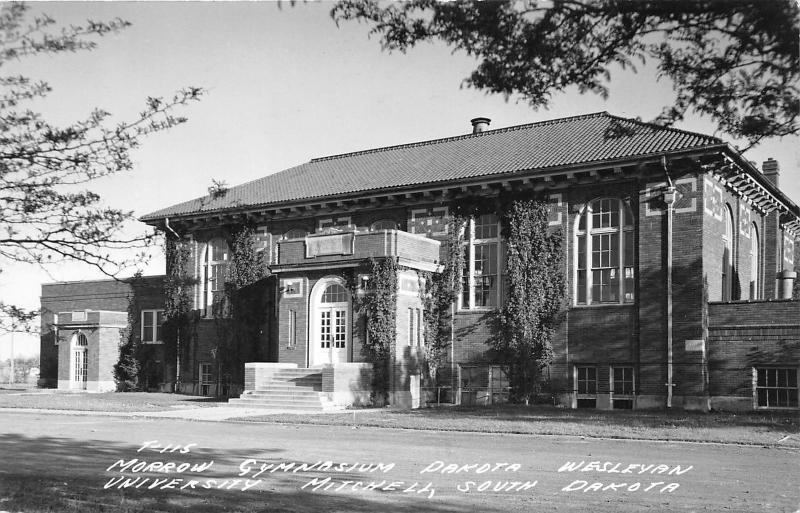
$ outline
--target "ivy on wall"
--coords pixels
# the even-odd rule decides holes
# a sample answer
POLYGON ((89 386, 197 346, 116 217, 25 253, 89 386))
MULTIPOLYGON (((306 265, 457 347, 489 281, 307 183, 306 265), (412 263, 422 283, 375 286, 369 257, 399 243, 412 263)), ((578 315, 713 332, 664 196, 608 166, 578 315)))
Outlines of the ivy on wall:
POLYGON ((127 326, 120 333, 120 345, 118 362, 113 366, 113 374, 118 392, 148 390, 162 381, 161 370, 156 363, 155 350, 154 346, 142 343, 139 334, 135 328, 138 324, 141 310, 137 294, 143 282, 141 273, 137 273, 130 281, 133 292, 128 298, 127 317, 127 326))
MULTIPOLYGON (((266 355, 259 354, 260 338, 267 314, 266 301, 267 292, 263 281, 269 274, 263 254, 257 251, 255 233, 251 227, 242 227, 232 235, 229 245, 231 255, 225 278, 224 292, 219 300, 214 302, 212 309, 217 335, 217 344, 213 351, 217 364, 217 385, 229 380, 236 383, 243 382, 243 362, 263 359, 266 355)), ((217 392, 222 391, 218 385, 217 392)))
POLYGON ((552 337, 563 316, 566 294, 566 279, 564 271, 563 235, 560 229, 548 231, 547 207, 544 202, 531 200, 518 200, 513 202, 502 218, 504 234, 508 245, 506 266, 507 280, 505 304, 497 313, 497 331, 489 341, 490 353, 496 361, 509 367, 513 400, 527 403, 535 397, 541 382, 540 371, 552 361, 552 337))
POLYGON ((465 264, 463 247, 465 218, 460 215, 454 215, 448 224, 448 237, 445 242, 445 253, 441 271, 437 273, 424 272, 420 274, 420 298, 422 302, 425 340, 425 359, 431 384, 436 387, 440 376, 439 371, 446 363, 447 351, 451 344, 452 336, 452 320, 453 306, 461 292, 463 271, 465 264))
POLYGON ((166 243, 166 274, 164 286, 165 299, 164 304, 164 323, 162 329, 164 341, 165 361, 170 362, 175 362, 175 390, 180 391, 184 370, 184 364, 192 347, 196 344, 197 338, 196 328, 199 321, 198 313, 193 310, 193 294, 194 288, 198 281, 194 276, 191 261, 192 254, 189 240, 167 235, 166 243))
MULTIPOLYGON (((396 328, 397 276, 398 268, 395 259, 391 258, 370 259, 370 275, 368 291, 363 296, 357 297, 355 304, 357 310, 365 316, 366 324, 366 338, 362 345, 362 356, 373 365, 372 384, 372 403, 383 404, 387 403, 391 374, 392 352, 396 346, 396 328)), ((352 276, 345 278, 348 286, 353 287, 352 276)))

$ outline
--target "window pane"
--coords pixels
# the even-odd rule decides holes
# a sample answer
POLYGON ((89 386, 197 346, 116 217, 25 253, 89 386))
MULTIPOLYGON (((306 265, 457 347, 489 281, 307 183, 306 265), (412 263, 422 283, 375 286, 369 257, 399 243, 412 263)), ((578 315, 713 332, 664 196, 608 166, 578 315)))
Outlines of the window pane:
POLYGON ((498 219, 496 215, 492 214, 478 216, 475 220, 475 229, 474 233, 475 239, 481 239, 498 238, 498 219))
POLYGON ((584 304, 587 302, 586 293, 586 270, 579 270, 577 276, 577 299, 578 303, 584 304))
POLYGON ((150 311, 143 311, 143 319, 142 342, 153 342, 153 330, 154 312, 150 311))
POLYGON ((217 239, 212 242, 212 261, 223 261, 228 260, 228 247, 226 241, 221 239, 217 239))
POLYGON ((469 268, 469 246, 464 246, 464 262, 462 276, 462 301, 461 308, 467 309, 471 307, 469 299, 470 297, 469 268))
POLYGON ((758 389, 757 392, 757 400, 758 406, 764 407, 768 407, 767 398, 767 390, 765 389, 758 389))
POLYGON ((334 303, 347 302, 349 296, 346 290, 342 285, 338 284, 332 284, 327 287, 322 296, 321 301, 323 303, 334 303))
POLYGON ((331 311, 321 311, 320 326, 320 332, 321 348, 331 348, 331 311))
POLYGON ((346 332, 347 328, 346 323, 346 312, 342 310, 337 310, 335 313, 335 331, 334 348, 344 348, 346 344, 346 332))
POLYGON ((578 260, 577 265, 577 269, 581 270, 586 268, 586 236, 578 236, 577 253, 578 251, 577 258, 578 260))
POLYGON ((156 314, 157 317, 156 322, 156 332, 155 341, 163 341, 162 330, 164 319, 164 312, 159 310, 156 314))

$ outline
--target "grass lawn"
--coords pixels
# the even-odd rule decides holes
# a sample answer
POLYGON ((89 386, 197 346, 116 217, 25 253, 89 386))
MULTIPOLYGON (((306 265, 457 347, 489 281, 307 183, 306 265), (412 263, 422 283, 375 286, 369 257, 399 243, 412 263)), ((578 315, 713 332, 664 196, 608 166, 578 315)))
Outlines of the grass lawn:
POLYGON ((60 392, 50 389, 18 389, 3 384, 0 388, 0 407, 13 408, 39 408, 44 409, 125 412, 140 411, 162 411, 180 408, 189 408, 214 406, 219 404, 220 399, 178 394, 134 392, 124 393, 82 393, 60 392))
POLYGON ((566 410, 548 406, 531 407, 506 405, 493 407, 448 407, 408 411, 380 410, 352 410, 338 414, 300 415, 266 415, 254 417, 241 417, 237 421, 384 427, 445 431, 465 431, 508 434, 566 435, 610 438, 716 442, 793 447, 800 447, 800 412, 758 412, 738 413, 717 412, 708 414, 691 412, 566 410))

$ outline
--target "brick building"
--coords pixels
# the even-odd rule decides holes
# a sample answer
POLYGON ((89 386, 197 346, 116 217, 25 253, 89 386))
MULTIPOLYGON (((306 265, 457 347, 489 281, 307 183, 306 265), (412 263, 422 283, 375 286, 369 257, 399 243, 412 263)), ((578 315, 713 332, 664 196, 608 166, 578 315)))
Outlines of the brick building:
POLYGON ((41 296, 41 333, 39 386, 73 390, 106 391, 115 390, 116 386, 113 375, 113 365, 119 361, 119 347, 129 328, 146 344, 153 345, 153 365, 163 366, 164 358, 160 332, 158 327, 163 309, 163 277, 155 276, 134 280, 106 280, 52 283, 43 285, 41 296))
MULTIPOLYGON (((778 187, 779 163, 768 159, 760 170, 729 145, 714 137, 620 118, 604 112, 488 131, 489 119, 475 118, 471 134, 320 158, 261 179, 151 213, 142 220, 186 242, 191 250, 190 267, 197 280, 193 299, 201 341, 212 335, 212 308, 230 259, 231 234, 245 224, 256 228, 258 248, 271 273, 261 286, 268 299, 257 361, 247 362, 243 381, 251 396, 280 395, 265 384, 283 380, 310 380, 332 403, 364 402, 369 367, 362 360, 363 320, 353 308, 353 294, 364 294, 370 279, 366 261, 371 257, 392 257, 399 263, 396 342, 393 352, 391 404, 414 405, 426 399, 420 371, 426 345, 421 329, 420 275, 441 270, 450 215, 460 202, 498 198, 508 191, 548 198, 550 226, 563 232, 569 297, 566 316, 554 339, 555 358, 547 370, 548 388, 557 402, 568 407, 627 408, 677 407, 707 409, 797 408, 800 359, 800 303, 790 299, 800 210, 778 187), (357 277, 355 290, 341 277, 345 269, 357 277)), ((502 370, 488 366, 486 351, 493 313, 503 302, 504 245, 498 217, 488 213, 467 220, 463 292, 453 307, 454 328, 445 375, 460 400, 471 389, 502 384, 502 370)), ((214 359, 201 349, 183 371, 182 384, 220 381, 208 363, 214 359)))

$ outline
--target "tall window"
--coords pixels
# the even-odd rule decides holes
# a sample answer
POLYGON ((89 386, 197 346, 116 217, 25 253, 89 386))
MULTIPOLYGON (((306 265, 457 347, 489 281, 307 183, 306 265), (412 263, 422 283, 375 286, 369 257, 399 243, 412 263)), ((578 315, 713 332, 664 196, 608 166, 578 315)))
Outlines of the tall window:
POLYGON ((798 391, 797 368, 755 368, 756 380, 756 396, 757 406, 763 408, 798 408, 798 391))
POLYGON ((724 210, 725 224, 722 241, 723 245, 722 266, 722 301, 728 301, 733 299, 733 242, 734 232, 733 215, 730 206, 727 204, 724 210))
POLYGON ((626 303, 634 301, 634 251, 633 218, 629 207, 623 200, 611 198, 594 200, 588 204, 584 213, 580 216, 576 233, 576 268, 575 295, 577 304, 626 303))
POLYGON ((141 313, 142 317, 141 324, 141 337, 142 343, 160 343, 163 341, 162 336, 162 329, 164 318, 164 310, 143 310, 141 313))
POLYGON ((229 249, 227 243, 224 239, 219 238, 209 241, 206 245, 203 262, 203 307, 207 315, 212 314, 212 307, 215 301, 219 301, 224 290, 224 286, 227 268, 230 258, 229 249))
POLYGON ((495 214, 486 214, 470 219, 465 228, 465 262, 462 287, 461 309, 469 309, 494 308, 500 304, 500 276, 501 248, 499 220, 495 214))
POLYGON ((760 283, 759 277, 760 273, 760 244, 757 226, 754 223, 751 227, 750 238, 751 242, 750 255, 751 270, 750 271, 750 299, 757 299, 760 297, 760 293, 759 289, 760 283))

